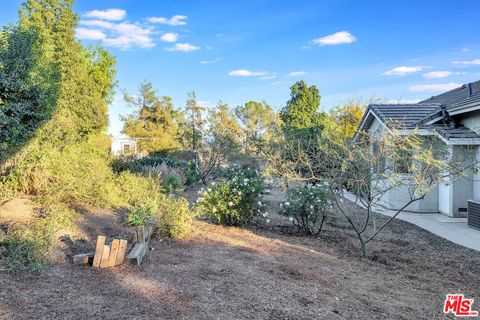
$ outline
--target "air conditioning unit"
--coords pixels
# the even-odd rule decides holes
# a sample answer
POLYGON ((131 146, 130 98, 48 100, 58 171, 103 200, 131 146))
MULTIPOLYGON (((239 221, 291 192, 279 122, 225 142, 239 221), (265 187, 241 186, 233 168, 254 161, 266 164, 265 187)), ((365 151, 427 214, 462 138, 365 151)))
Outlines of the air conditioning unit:
POLYGON ((469 226, 478 230, 480 230, 480 201, 478 201, 468 200, 468 226, 469 226))

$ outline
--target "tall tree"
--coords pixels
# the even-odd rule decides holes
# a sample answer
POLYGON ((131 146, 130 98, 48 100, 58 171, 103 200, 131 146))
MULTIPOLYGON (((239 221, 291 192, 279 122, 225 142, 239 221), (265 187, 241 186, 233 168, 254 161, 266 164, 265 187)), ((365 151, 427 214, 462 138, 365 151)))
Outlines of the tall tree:
POLYGON ((159 152, 179 149, 181 146, 181 139, 183 118, 183 114, 173 108, 171 98, 166 96, 158 97, 150 81, 140 84, 138 96, 134 97, 124 92, 124 100, 136 109, 134 113, 124 118, 124 126, 123 131, 130 136, 139 139, 139 149, 149 152, 159 152))
POLYGON ((205 122, 203 119, 203 112, 207 109, 201 106, 200 106, 197 100, 195 92, 192 91, 187 94, 188 98, 186 104, 186 115, 187 119, 185 124, 184 139, 187 146, 191 151, 195 153, 198 149, 199 144, 201 143, 203 131, 204 126, 205 122))
POLYGON ((220 136, 228 137, 235 141, 241 143, 242 130, 238 122, 234 111, 226 104, 219 102, 214 110, 210 110, 208 119, 209 127, 209 131, 213 134, 220 136))
POLYGON ((114 69, 115 59, 100 47, 91 49, 84 48, 75 38, 75 28, 78 22, 78 17, 73 11, 72 6, 73 0, 27 0, 20 10, 20 28, 29 32, 36 32, 42 45, 44 56, 57 65, 58 79, 58 94, 56 98, 56 110, 53 117, 54 121, 46 125, 44 138, 49 141, 54 140, 57 145, 83 140, 86 136, 104 131, 108 125, 108 111, 107 104, 112 95, 114 84, 114 69))
POLYGON ((84 48, 75 38, 75 30, 78 20, 77 15, 72 11, 72 0, 28 0, 22 6, 19 12, 19 23, 14 26, 3 28, 0 35, 0 100, 0 163, 21 150, 23 154, 28 154, 28 150, 21 149, 28 144, 34 149, 46 144, 62 150, 67 144, 87 140, 90 135, 97 134, 104 131, 108 124, 108 113, 107 105, 112 96, 114 84, 114 69, 115 59, 100 47, 84 48))
POLYGON ((235 111, 237 116, 240 121, 242 130, 245 149, 246 152, 253 152, 257 154, 259 153, 264 145, 267 141, 269 131, 274 125, 278 123, 278 119, 277 116, 270 106, 265 102, 250 101, 243 106, 237 107, 235 111))
POLYGON ((309 87, 303 80, 297 82, 290 87, 291 92, 290 96, 291 96, 285 107, 281 110, 280 115, 286 129, 291 130, 305 129, 320 126, 325 115, 318 111, 320 104, 320 98, 319 90, 313 85, 309 87))
POLYGON ((220 102, 215 109, 210 111, 208 120, 209 124, 208 129, 203 135, 202 144, 199 148, 198 156, 199 160, 198 170, 199 176, 202 182, 206 183, 206 178, 212 173, 214 169, 238 157, 241 146, 241 129, 234 114, 227 105, 220 102))

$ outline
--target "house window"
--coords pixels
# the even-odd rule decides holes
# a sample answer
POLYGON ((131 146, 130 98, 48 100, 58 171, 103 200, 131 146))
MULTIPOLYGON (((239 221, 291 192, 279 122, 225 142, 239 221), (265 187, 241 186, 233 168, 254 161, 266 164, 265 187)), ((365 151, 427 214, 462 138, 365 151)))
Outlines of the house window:
POLYGON ((380 144, 379 146, 378 142, 374 142, 372 145, 372 152, 375 158, 375 163, 373 167, 373 173, 383 173, 385 170, 385 158, 381 153, 380 144))
POLYGON ((128 154, 132 151, 131 148, 130 144, 124 144, 123 147, 123 152, 124 154, 128 154))
POLYGON ((404 146, 398 146, 395 151, 394 154, 394 167, 395 173, 410 173, 413 159, 412 150, 408 149, 404 146))

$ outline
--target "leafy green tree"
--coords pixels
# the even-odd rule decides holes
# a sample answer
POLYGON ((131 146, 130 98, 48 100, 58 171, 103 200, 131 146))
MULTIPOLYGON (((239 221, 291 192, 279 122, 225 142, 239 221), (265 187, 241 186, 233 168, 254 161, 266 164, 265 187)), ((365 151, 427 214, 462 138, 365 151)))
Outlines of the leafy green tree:
POLYGON ((362 118, 367 106, 359 103, 351 102, 336 107, 330 110, 325 126, 328 132, 332 135, 338 139, 349 139, 353 138, 362 118))
POLYGON ((178 149, 181 147, 181 140, 183 117, 182 113, 174 109, 171 98, 166 96, 158 97, 152 85, 149 81, 140 85, 137 97, 132 96, 126 93, 124 95, 124 100, 136 109, 136 112, 124 118, 124 126, 123 131, 130 136, 139 139, 139 150, 144 150, 148 152, 160 152, 178 149))
POLYGON ((197 100, 195 92, 191 90, 187 95, 188 98, 186 104, 186 108, 185 113, 187 119, 185 123, 184 136, 184 145, 194 153, 197 152, 198 148, 201 143, 205 122, 203 118, 203 112, 207 109, 201 106, 200 106, 197 100))
POLYGON ((58 74, 51 63, 43 57, 41 45, 39 43, 37 33, 24 31, 17 27, 6 27, 0 33, 0 80, 0 127, 0 163, 6 160, 24 146, 33 136, 45 121, 49 120, 55 110, 55 101, 58 91, 55 84, 58 80, 58 74))
POLYGON ((114 69, 115 59, 100 47, 84 48, 75 38, 75 30, 78 20, 77 15, 72 11, 72 0, 28 0, 22 6, 19 12, 19 24, 1 29, 0 38, 0 164, 14 155, 27 155, 32 149, 37 149, 46 144, 62 149, 69 144, 87 140, 89 135, 102 133, 108 125, 108 113, 107 104, 111 100, 114 84, 114 69))
POLYGON ((234 113, 227 105, 220 102, 215 110, 210 110, 208 120, 209 124, 208 129, 204 132, 201 146, 199 146, 198 151, 199 164, 197 169, 200 178, 204 184, 208 176, 217 168, 238 157, 241 146, 241 130, 234 113))
POLYGON ((258 154, 260 153, 265 145, 272 136, 268 132, 275 127, 279 122, 279 120, 277 116, 270 106, 265 102, 250 101, 243 106, 237 107, 235 111, 238 118, 240 120, 245 151, 246 152, 252 152, 258 154))
POLYGON ((100 47, 88 49, 83 47, 75 38, 75 28, 78 22, 78 17, 72 10, 72 0, 28 0, 21 7, 19 29, 38 34, 38 39, 41 44, 43 57, 55 65, 58 73, 56 85, 58 92, 56 98, 54 120, 45 125, 41 139, 55 143, 60 147, 68 143, 85 140, 86 136, 104 131, 108 124, 108 110, 107 105, 112 95, 114 84, 114 71, 115 59, 100 47))
POLYGON ((209 131, 213 134, 220 136, 229 137, 232 141, 236 141, 237 143, 241 144, 241 140, 242 130, 238 122, 234 111, 226 104, 219 102, 215 109, 210 111, 208 120, 209 126, 209 131))
POLYGON ((309 87, 304 81, 299 81, 290 87, 291 93, 291 97, 284 108, 280 111, 280 116, 287 130, 296 130, 322 126, 321 125, 326 114, 318 111, 320 104, 320 98, 319 90, 313 85, 309 87))

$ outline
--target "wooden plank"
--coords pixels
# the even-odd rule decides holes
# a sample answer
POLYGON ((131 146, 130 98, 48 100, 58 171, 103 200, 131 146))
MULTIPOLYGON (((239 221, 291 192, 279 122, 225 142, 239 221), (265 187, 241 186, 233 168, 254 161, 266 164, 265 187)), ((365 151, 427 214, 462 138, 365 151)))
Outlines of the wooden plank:
POLYGON ((96 268, 100 267, 100 263, 102 259, 102 252, 104 247, 105 241, 105 236, 98 236, 96 246, 93 262, 93 267, 97 267, 96 268))
POLYGON ((145 242, 145 227, 141 226, 139 227, 137 227, 137 242, 145 242))
POLYGON ((127 248, 127 240, 122 240, 124 239, 120 240, 119 247, 116 259, 115 266, 121 265, 124 261, 127 248))
POLYGON ((154 227, 152 226, 148 226, 150 227, 146 227, 145 236, 146 242, 149 242, 153 233, 154 229, 154 227))
POLYGON ((114 239, 112 242, 107 267, 111 267, 115 266, 115 264, 118 252, 120 242, 118 239, 114 239))
POLYGON ((100 268, 106 268, 108 265, 109 260, 110 248, 108 245, 104 245, 103 252, 102 250, 102 255, 101 259, 100 268))
POLYGON ((135 228, 130 230, 132 231, 131 232, 132 236, 131 234, 132 243, 137 243, 138 241, 137 233, 137 229, 135 228))
POLYGON ((93 263, 94 253, 95 252, 90 252, 92 253, 81 254, 75 255, 73 258, 73 260, 74 264, 78 265, 82 265, 91 264, 93 263))
POLYGON ((148 243, 144 242, 143 243, 139 243, 135 244, 135 245, 129 253, 126 258, 128 260, 132 263, 138 265, 140 265, 146 252, 148 247, 148 243))

